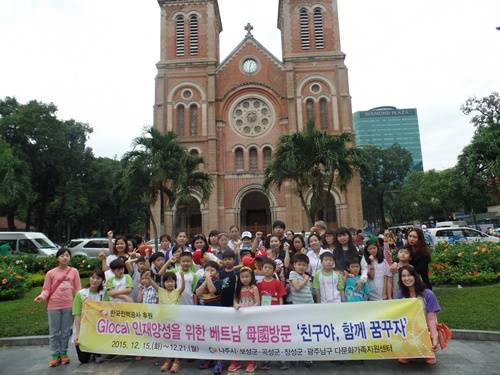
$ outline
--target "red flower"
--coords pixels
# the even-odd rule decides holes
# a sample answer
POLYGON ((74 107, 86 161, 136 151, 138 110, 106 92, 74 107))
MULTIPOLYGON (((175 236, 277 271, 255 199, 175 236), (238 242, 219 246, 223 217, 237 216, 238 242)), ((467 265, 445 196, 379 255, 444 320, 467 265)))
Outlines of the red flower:
POLYGON ((3 286, 4 285, 8 283, 8 281, 5 277, 2 281, 3 286))

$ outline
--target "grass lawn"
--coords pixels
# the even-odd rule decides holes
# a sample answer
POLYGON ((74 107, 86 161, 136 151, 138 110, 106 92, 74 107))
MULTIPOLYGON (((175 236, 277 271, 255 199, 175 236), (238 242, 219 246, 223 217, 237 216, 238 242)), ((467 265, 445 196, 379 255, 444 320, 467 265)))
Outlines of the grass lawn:
MULTIPOLYGON (((450 327, 456 329, 468 329, 500 331, 500 287, 500 283, 492 286, 457 288, 435 288, 442 310, 439 314, 439 320, 446 323, 450 327)), ((41 288, 37 287, 27 293, 23 299, 0 302, 0 337, 43 335, 48 334, 48 327, 46 305, 33 303, 33 299, 40 293, 41 288)), ((82 279, 82 285, 87 285, 87 279, 82 279)))
POLYGON ((438 320, 447 324, 450 328, 500 331, 500 284, 487 286, 456 288, 435 288, 434 291, 438 298, 442 309, 438 316, 438 320))

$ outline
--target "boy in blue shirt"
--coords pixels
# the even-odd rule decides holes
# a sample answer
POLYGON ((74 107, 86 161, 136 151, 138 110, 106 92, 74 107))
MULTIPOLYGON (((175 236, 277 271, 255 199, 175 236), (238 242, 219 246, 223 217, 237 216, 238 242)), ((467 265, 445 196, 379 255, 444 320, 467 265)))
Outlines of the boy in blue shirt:
POLYGON ((365 282, 361 290, 358 290, 356 284, 361 279, 360 272, 360 263, 358 259, 356 259, 349 261, 348 273, 345 283, 345 302, 360 302, 368 300, 369 290, 368 283, 365 282))

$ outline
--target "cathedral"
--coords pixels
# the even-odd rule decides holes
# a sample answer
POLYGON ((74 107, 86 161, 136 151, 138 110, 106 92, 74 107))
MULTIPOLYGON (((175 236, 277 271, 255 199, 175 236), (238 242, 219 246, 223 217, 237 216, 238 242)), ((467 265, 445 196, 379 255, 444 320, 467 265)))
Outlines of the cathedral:
MULTIPOLYGON (((185 230, 190 235, 216 229, 227 231, 231 225, 237 225, 242 230, 263 230, 269 234, 273 220, 283 220, 288 228, 296 231, 309 229, 307 217, 292 186, 287 184, 279 191, 273 188, 269 191, 263 190, 264 169, 271 161, 275 147, 281 135, 304 130, 309 119, 313 119, 317 128, 330 133, 353 132, 351 102, 345 56, 341 51, 338 19, 337 0, 281 0, 275 2, 279 8, 277 26, 281 33, 282 59, 276 57, 254 38, 250 23, 242 31, 242 40, 227 57, 221 60, 219 38, 223 28, 217 0, 158 0, 161 11, 161 52, 155 84, 154 126, 162 132, 173 131, 187 151, 204 158, 201 169, 212 177, 213 191, 208 201, 204 202, 195 194, 190 201, 176 204, 173 209, 157 204, 154 208, 157 221, 174 232, 185 230)), ((332 229, 341 226, 362 228, 362 208, 359 176, 355 175, 345 190, 336 189, 320 214, 332 229)))

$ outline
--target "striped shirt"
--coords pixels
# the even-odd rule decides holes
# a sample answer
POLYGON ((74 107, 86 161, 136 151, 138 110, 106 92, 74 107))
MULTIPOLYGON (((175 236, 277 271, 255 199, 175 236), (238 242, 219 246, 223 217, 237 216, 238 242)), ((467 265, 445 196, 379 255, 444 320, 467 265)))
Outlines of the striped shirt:
POLYGON ((295 289, 290 281, 296 280, 303 281, 305 276, 299 274, 295 271, 291 271, 289 277, 290 284, 291 300, 293 304, 310 304, 315 303, 312 296, 311 285, 310 279, 300 290, 295 289))

